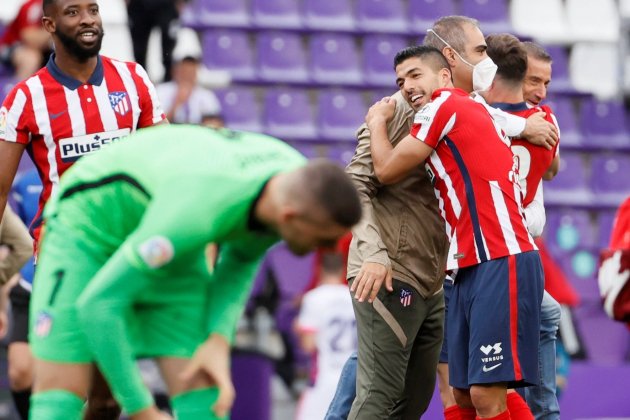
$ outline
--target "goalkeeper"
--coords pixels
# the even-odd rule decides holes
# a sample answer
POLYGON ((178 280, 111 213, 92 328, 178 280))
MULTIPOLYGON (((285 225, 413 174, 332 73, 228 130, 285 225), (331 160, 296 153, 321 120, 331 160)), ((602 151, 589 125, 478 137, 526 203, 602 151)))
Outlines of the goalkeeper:
POLYGON ((79 420, 92 373, 91 363, 96 361, 124 410, 135 420, 163 418, 142 381, 134 359, 142 357, 156 358, 170 393, 175 416, 181 420, 213 419, 225 416, 232 404, 234 392, 229 369, 229 346, 261 257, 273 243, 282 237, 294 252, 301 255, 319 246, 331 246, 360 219, 361 209, 356 191, 342 169, 327 161, 307 162, 298 152, 279 140, 257 134, 215 130, 190 126, 159 126, 134 134, 135 140, 113 145, 96 154, 84 157, 65 173, 55 197, 45 209, 46 225, 33 292, 30 335, 36 360, 35 393, 32 399, 31 420, 79 420), (204 251, 210 242, 220 245, 220 256, 212 274, 204 251))

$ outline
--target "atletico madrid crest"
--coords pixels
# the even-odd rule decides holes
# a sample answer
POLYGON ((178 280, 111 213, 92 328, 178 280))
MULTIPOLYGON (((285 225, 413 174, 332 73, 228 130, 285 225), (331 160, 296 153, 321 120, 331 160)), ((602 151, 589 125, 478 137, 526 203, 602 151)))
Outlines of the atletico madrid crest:
POLYGON ((113 92, 109 93, 109 97, 110 103, 114 111, 123 117, 130 109, 130 103, 129 98, 127 92, 121 92, 113 92))
POLYGON ((411 291, 406 289, 402 289, 400 295, 400 301, 403 307, 406 307, 412 304, 412 293, 411 291))

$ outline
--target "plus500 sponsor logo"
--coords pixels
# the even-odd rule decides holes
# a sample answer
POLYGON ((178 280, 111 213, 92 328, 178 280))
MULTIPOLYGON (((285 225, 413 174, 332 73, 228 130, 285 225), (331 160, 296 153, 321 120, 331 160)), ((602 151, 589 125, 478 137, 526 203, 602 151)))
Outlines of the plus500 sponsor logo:
POLYGON ((126 128, 113 131, 88 134, 88 135, 62 139, 59 142, 59 148, 62 161, 67 162, 75 161, 82 156, 99 150, 126 137, 130 134, 130 129, 126 128))

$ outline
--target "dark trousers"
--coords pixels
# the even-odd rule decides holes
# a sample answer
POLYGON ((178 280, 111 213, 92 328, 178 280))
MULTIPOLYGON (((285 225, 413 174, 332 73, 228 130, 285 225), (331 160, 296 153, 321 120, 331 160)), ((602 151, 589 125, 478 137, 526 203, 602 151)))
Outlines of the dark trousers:
POLYGON ((425 300, 412 286, 394 279, 393 284, 394 292, 388 292, 383 286, 373 304, 366 302, 360 303, 353 298, 353 304, 356 317, 359 343, 358 352, 357 394, 348 419, 393 419, 416 420, 426 411, 435 388, 436 372, 444 331, 444 299, 442 291, 425 300))
POLYGON ((128 15, 135 59, 139 64, 146 68, 147 51, 149 39, 152 30, 155 26, 160 29, 161 33, 162 55, 162 62, 165 69, 165 81, 171 80, 171 75, 172 53, 175 46, 179 24, 179 14, 175 4, 177 0, 131 0, 128 5, 128 15))

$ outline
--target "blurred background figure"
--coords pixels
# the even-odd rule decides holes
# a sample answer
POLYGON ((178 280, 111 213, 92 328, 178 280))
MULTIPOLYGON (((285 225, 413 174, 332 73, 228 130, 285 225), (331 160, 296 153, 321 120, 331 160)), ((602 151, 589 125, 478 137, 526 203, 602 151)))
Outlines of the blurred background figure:
POLYGON ((319 284, 316 288, 306 293, 303 298, 300 312, 296 323, 296 327, 302 349, 313 356, 312 373, 313 384, 305 390, 298 406, 297 420, 321 420, 325 415, 329 404, 333 397, 344 363, 357 347, 356 324, 350 295, 344 277, 344 255, 340 253, 324 253, 321 257, 319 284))
POLYGON ((28 0, 21 6, 16 17, 9 25, 0 39, 0 62, 13 69, 18 80, 24 79, 37 71, 46 61, 52 49, 51 39, 49 34, 42 28, 42 0, 28 0))
POLYGON ((603 300, 604 308, 608 316, 614 320, 626 323, 630 329, 630 202, 629 196, 620 207, 617 213, 613 227, 609 248, 602 250, 598 277, 600 292, 603 300))
POLYGON ((172 69, 172 81, 161 83, 156 87, 159 99, 168 119, 171 123, 188 124, 201 124, 215 128, 223 126, 221 115, 221 105, 215 94, 210 90, 198 85, 198 75, 200 63, 199 58, 191 55, 187 55, 173 63, 172 69))
POLYGON ((164 80, 167 81, 171 80, 171 75, 172 53, 176 43, 177 35, 179 28, 179 15, 187 0, 126 0, 130 31, 135 59, 139 64, 146 68, 147 53, 150 34, 153 28, 159 28, 161 33, 162 61, 165 71, 164 80))

